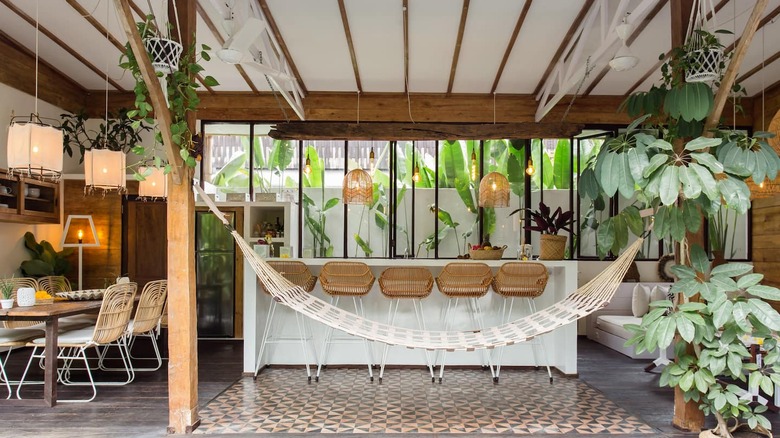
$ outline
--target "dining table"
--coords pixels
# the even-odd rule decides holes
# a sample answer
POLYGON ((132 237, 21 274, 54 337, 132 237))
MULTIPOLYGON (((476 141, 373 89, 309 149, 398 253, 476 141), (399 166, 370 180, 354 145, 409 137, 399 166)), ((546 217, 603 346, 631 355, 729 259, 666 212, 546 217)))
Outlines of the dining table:
POLYGON ((40 321, 45 323, 44 333, 45 337, 44 362, 44 384, 43 403, 51 408, 57 404, 57 358, 59 322, 58 318, 88 313, 99 312, 103 300, 82 300, 80 301, 56 301, 50 304, 37 304, 33 306, 23 307, 18 306, 8 309, 0 309, 0 321, 40 321))

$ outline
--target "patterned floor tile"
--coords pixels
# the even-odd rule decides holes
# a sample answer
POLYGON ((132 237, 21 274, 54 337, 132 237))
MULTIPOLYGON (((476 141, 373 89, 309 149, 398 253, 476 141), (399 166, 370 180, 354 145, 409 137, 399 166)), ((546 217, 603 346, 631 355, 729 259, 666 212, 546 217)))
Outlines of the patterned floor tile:
POLYGON ((432 384, 425 370, 401 369, 388 370, 382 383, 367 381, 364 369, 338 368, 328 369, 319 382, 307 383, 300 370, 272 368, 263 371, 255 382, 252 378, 241 379, 201 410, 202 422, 194 434, 225 433, 406 433, 561 434, 655 434, 656 430, 607 399, 603 394, 575 378, 557 377, 552 386, 545 373, 529 370, 503 370, 500 384, 494 385, 488 376, 480 371, 461 369, 448 370, 445 384, 432 384))

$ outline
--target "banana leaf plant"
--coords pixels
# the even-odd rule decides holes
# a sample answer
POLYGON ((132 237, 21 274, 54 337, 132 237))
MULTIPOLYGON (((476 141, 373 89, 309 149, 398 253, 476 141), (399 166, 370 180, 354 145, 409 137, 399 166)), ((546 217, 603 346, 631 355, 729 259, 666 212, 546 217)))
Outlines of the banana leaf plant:
POLYGON ((303 193, 304 213, 304 223, 307 229, 312 235, 314 245, 313 249, 316 257, 332 257, 334 252, 334 247, 326 231, 326 226, 327 212, 340 203, 339 198, 331 198, 325 201, 324 172, 325 174, 324 164, 318 155, 316 149, 310 145, 305 148, 305 156, 309 158, 312 170, 310 174, 303 173, 303 188, 320 188, 320 202, 316 203, 308 194, 303 193))
MULTIPOLYGON (((659 98, 652 97, 654 111, 633 122, 624 133, 601 148, 594 164, 583 170, 579 191, 593 200, 593 195, 609 197, 619 194, 629 199, 636 195, 638 204, 600 222, 597 228, 597 245, 600 255, 619 252, 628 242, 628 233, 644 234, 639 209, 653 209, 654 232, 658 238, 677 243, 679 264, 672 268, 678 280, 672 288, 678 299, 657 302, 640 324, 626 326, 634 335, 627 345, 636 345, 638 352, 666 348, 674 344, 677 361, 663 370, 660 385, 679 388, 686 401, 695 401, 704 412, 715 416, 718 423, 715 433, 722 437, 732 437, 726 423, 731 419, 744 420, 752 427, 772 427, 763 414, 765 407, 751 405, 740 397, 742 389, 736 383, 747 386, 750 391, 761 389, 772 396, 775 384, 780 383, 780 355, 774 335, 780 328, 780 314, 763 300, 780 300, 780 289, 760 284, 764 275, 751 273, 753 266, 740 263, 730 263, 712 268, 705 250, 696 244, 689 245, 686 233, 698 232, 704 215, 716 213, 722 206, 743 215, 750 207, 750 191, 745 181, 750 176, 758 185, 765 179, 774 180, 780 168, 780 159, 766 141, 770 134, 756 133, 752 137, 726 130, 712 132, 713 137, 681 134, 687 115, 696 123, 705 119, 711 110, 702 109, 710 97, 694 98, 698 91, 678 83, 676 93, 691 93, 691 99, 669 98, 667 93, 659 98), (744 342, 746 338, 763 340, 763 348, 767 353, 762 366, 742 361, 749 355, 744 342), (648 131, 637 129, 644 121, 653 122, 648 131), (658 137, 647 133, 658 132, 658 137)), ((670 77, 681 77, 682 72, 676 70, 670 77)), ((663 69, 675 68, 674 61, 663 69)))

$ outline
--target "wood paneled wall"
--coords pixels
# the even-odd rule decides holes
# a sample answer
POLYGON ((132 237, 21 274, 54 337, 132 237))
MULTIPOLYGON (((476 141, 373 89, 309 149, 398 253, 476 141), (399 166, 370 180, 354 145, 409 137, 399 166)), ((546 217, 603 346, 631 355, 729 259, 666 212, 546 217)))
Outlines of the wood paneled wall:
MULTIPOLYGON (((753 200, 752 209, 752 256, 754 264, 754 271, 765 275, 763 284, 780 287, 780 251, 777 250, 780 246, 780 195, 769 198, 753 200)), ((780 302, 772 302, 773 307, 780 310, 780 302)))
MULTIPOLYGON (((87 214, 92 215, 100 241, 100 247, 83 249, 83 288, 101 288, 113 282, 121 273, 122 245, 122 197, 114 192, 85 194, 83 180, 65 180, 63 188, 64 220, 71 214, 83 215, 87 214)), ((75 289, 78 279, 78 254, 76 250, 70 258, 73 268, 68 276, 75 289)), ((137 193, 137 183, 128 181, 129 193, 137 193)))

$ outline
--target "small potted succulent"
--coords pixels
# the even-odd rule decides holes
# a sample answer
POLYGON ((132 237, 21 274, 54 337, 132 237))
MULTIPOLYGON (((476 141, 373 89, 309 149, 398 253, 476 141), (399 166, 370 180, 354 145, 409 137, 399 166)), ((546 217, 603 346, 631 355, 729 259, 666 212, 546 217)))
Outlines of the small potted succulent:
MULTIPOLYGON (((534 223, 523 228, 526 230, 541 232, 540 240, 541 244, 540 253, 540 258, 546 260, 561 260, 564 256, 567 237, 557 235, 561 231, 573 232, 571 227, 575 221, 572 211, 563 211, 560 206, 551 214, 551 208, 540 201, 538 210, 527 210, 528 214, 534 223)), ((518 209, 509 214, 510 216, 521 211, 527 209, 518 209)))
POLYGON ((13 307, 13 301, 14 303, 13 294, 14 283, 7 279, 0 279, 0 305, 2 309, 9 309, 13 307))

